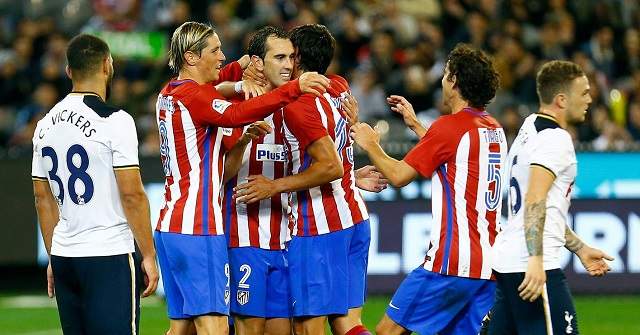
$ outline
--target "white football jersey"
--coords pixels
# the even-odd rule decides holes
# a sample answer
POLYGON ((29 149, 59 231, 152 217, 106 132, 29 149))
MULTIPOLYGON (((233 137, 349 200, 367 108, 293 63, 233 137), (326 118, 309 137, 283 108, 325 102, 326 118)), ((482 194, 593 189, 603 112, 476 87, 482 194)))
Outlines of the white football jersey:
POLYGON ((529 254, 527 249, 524 232, 524 211, 525 197, 529 182, 530 166, 535 165, 542 167, 556 177, 548 193, 546 205, 546 217, 543 235, 543 261, 545 270, 556 269, 560 268, 560 252, 565 244, 565 228, 567 223, 572 189, 577 171, 577 162, 574 147, 570 134, 558 125, 557 121, 551 116, 544 114, 533 114, 526 118, 509 152, 510 173, 509 180, 509 212, 506 224, 501 224, 499 233, 493 247, 493 268, 500 273, 526 272, 529 254))
POLYGON ((32 179, 48 181, 52 192, 59 205, 59 221, 54 230, 51 255, 71 257, 105 256, 134 252, 134 239, 124 214, 115 177, 114 169, 138 169, 138 144, 135 125, 132 117, 124 111, 107 105, 95 94, 71 93, 56 105, 38 122, 33 139, 32 179))

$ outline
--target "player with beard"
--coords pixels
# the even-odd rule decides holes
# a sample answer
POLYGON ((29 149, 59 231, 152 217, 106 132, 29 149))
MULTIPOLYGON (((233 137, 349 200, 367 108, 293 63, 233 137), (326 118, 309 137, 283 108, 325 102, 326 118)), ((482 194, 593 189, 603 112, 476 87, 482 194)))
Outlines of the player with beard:
MULTIPOLYGON (((329 76, 331 84, 326 94, 321 97, 306 95, 283 109, 284 144, 287 155, 288 175, 281 178, 259 175, 250 175, 247 182, 234 188, 237 201, 250 204, 290 191, 293 225, 293 235, 287 255, 290 276, 295 333, 314 334, 324 334, 324 325, 328 317, 335 334, 369 334, 360 322, 360 311, 365 299, 366 273, 370 235, 367 209, 356 186, 356 173, 353 167, 353 154, 347 117, 340 111, 349 91, 347 81, 338 76, 329 76)), ((296 51, 294 77, 303 76, 310 71, 325 72, 331 62, 335 46, 335 41, 326 27, 319 25, 305 25, 293 29, 290 38, 296 51)))
POLYGON ((210 26, 194 22, 186 22, 176 29, 172 37, 168 64, 177 75, 162 90, 158 97, 156 112, 161 141, 161 157, 166 178, 165 185, 165 202, 162 207, 156 229, 155 240, 167 298, 168 312, 170 319, 170 335, 187 334, 193 321, 198 334, 225 334, 228 328, 230 270, 227 261, 227 244, 224 235, 220 191, 222 185, 223 165, 226 148, 222 139, 232 131, 225 127, 239 127, 264 118, 279 108, 293 101, 303 93, 322 94, 329 81, 323 76, 313 73, 290 82, 271 92, 245 102, 235 104, 226 100, 211 83, 220 79, 220 73, 225 59, 218 36, 210 26))
MULTIPOLYGON (((224 175, 237 173, 225 186, 224 211, 223 215, 230 248, 231 286, 232 293, 231 310, 236 322, 236 330, 238 334, 281 334, 290 329, 289 286, 288 266, 285 257, 286 244, 290 239, 288 193, 277 194, 273 197, 249 204, 236 203, 232 196, 234 187, 250 175, 260 174, 269 178, 282 178, 285 174, 287 162, 287 152, 285 148, 282 110, 278 110, 272 116, 268 116, 265 121, 271 133, 248 142, 248 138, 240 142, 227 156, 224 175)), ((291 79, 294 62, 294 49, 287 33, 277 28, 266 26, 257 31, 250 40, 248 51, 257 70, 263 73, 267 81, 266 92, 283 85, 291 79)), ((356 186, 377 193, 386 187, 386 181, 370 167, 364 167, 356 172, 356 186)))
POLYGON ((571 136, 565 129, 569 123, 583 122, 591 100, 589 80, 577 64, 566 61, 549 61, 542 66, 536 77, 537 92, 540 103, 539 111, 526 118, 509 152, 510 173, 509 212, 508 222, 503 225, 493 248, 493 266, 497 281, 497 291, 489 325, 489 334, 578 334, 576 313, 566 279, 560 267, 561 251, 563 247, 576 254, 590 275, 600 277, 610 270, 605 260, 614 260, 599 250, 587 246, 573 231, 568 224, 570 199, 577 172, 577 161, 571 136))
POLYGON ((109 48, 105 42, 95 36, 83 34, 72 38, 67 49, 67 75, 72 79, 73 91, 52 108, 38 124, 33 137, 33 157, 32 174, 36 208, 46 248, 50 258, 47 274, 49 297, 56 295, 61 324, 64 334, 138 334, 140 294, 147 297, 156 290, 158 277, 154 247, 150 228, 149 204, 141 180, 138 164, 138 140, 133 118, 123 110, 105 104, 114 70, 109 48), (140 251, 135 250, 136 243, 140 251))

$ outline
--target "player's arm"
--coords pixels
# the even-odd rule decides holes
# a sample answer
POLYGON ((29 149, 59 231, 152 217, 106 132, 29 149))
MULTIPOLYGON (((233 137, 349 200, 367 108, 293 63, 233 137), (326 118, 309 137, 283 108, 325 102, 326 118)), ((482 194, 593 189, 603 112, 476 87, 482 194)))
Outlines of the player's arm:
POLYGON ((311 162, 309 168, 300 173, 278 179, 272 180, 260 175, 249 176, 247 183, 236 186, 234 196, 239 202, 250 203, 269 198, 277 194, 285 192, 292 192, 307 189, 325 184, 342 177, 344 173, 342 164, 336 150, 333 142, 328 135, 318 139, 313 142, 306 148, 306 152, 311 158, 311 162))
POLYGON ((110 117, 110 122, 112 134, 118 134, 111 140, 112 161, 115 177, 124 214, 142 256, 142 269, 145 279, 146 288, 143 293, 145 297, 153 293, 157 286, 158 278, 158 272, 156 264, 156 254, 151 233, 151 228, 149 208, 149 203, 141 180, 138 157, 138 142, 134 119, 124 111, 119 111, 110 117))
POLYGON ((149 203, 142 183, 140 173, 138 168, 114 168, 115 176, 119 191, 121 201, 125 216, 134 236, 136 242, 142 256, 142 267, 146 277, 145 279, 147 286, 143 294, 145 297, 155 292, 158 280, 158 272, 156 266, 156 254, 153 242, 151 230, 149 203))
POLYGON ((244 80, 235 82, 226 81, 216 85, 216 90, 223 96, 228 99, 233 98, 237 96, 244 96, 245 100, 262 95, 266 93, 266 87, 260 85, 250 80, 244 80))
POLYGON ((427 130, 419 121, 416 116, 415 112, 411 104, 402 96, 392 95, 387 98, 387 103, 391 106, 391 110, 401 115, 406 126, 412 130, 420 139, 426 134, 427 130))
POLYGON ((524 231, 527 249, 529 255, 527 268, 524 279, 518 289, 522 300, 535 301, 541 293, 546 280, 546 276, 543 266, 543 238, 546 215, 546 208, 547 196, 550 189, 556 176, 550 169, 544 166, 536 164, 531 164, 529 174, 529 184, 525 195, 524 222, 524 231))
POLYGON ((46 251, 50 256, 51 250, 52 238, 54 229, 58 222, 59 218, 59 210, 58 205, 52 193, 47 179, 33 178, 33 186, 35 202, 35 206, 41 231, 45 245, 46 251))
MULTIPOLYGON (((33 185, 35 202, 35 206, 41 231, 48 256, 51 254, 51 248, 53 233, 55 227, 59 220, 59 210, 58 205, 52 193, 47 179, 39 177, 33 177, 33 185)), ((47 292, 49 297, 51 298, 55 297, 54 280, 50 262, 47 267, 47 292)))
POLYGON ((565 247, 579 258, 584 267, 591 276, 604 276, 610 269, 609 265, 604 261, 606 260, 613 261, 614 259, 599 249, 593 248, 584 243, 570 227, 566 224, 565 231, 565 247))
POLYGON ((259 120, 250 126, 226 155, 224 169, 223 182, 225 183, 236 175, 241 167, 244 154, 247 145, 253 140, 270 133, 272 130, 268 123, 259 120))
POLYGON ((274 111, 292 102, 300 95, 306 93, 311 93, 318 96, 325 92, 329 84, 329 80, 325 77, 314 72, 306 72, 298 79, 292 81, 264 95, 239 103, 231 103, 225 100, 219 99, 219 94, 215 92, 205 95, 199 94, 195 97, 197 106, 193 110, 195 118, 202 123, 225 127, 237 127, 246 125, 263 119, 274 111))
POLYGON ((418 176, 418 172, 403 160, 400 161, 391 157, 384 152, 379 143, 379 134, 366 123, 359 123, 351 127, 352 137, 355 141, 367 154, 369 158, 378 171, 387 178, 391 185, 397 187, 401 187, 406 185, 418 176))

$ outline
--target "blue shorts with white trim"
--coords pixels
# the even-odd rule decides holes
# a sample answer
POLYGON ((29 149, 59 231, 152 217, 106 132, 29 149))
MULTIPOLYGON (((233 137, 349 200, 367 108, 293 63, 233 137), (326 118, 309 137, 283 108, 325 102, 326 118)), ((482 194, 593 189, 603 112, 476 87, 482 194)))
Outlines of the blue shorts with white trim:
POLYGON ((229 248, 229 261, 231 272, 231 310, 232 314, 265 318, 287 318, 291 317, 289 302, 290 297, 288 265, 284 250, 268 250, 252 247, 229 248))
POLYGON ((154 237, 164 287, 167 301, 168 315, 170 319, 186 319, 208 314, 218 314, 229 315, 229 302, 230 294, 229 283, 230 279, 226 239, 224 235, 210 236, 189 235, 156 231, 154 237))
POLYGON ((423 335, 432 334, 478 334, 483 318, 489 311, 493 303, 494 294, 496 285, 494 281, 444 275, 426 270, 421 266, 410 273, 401 284, 389 304, 386 313, 393 321, 405 328, 423 335))

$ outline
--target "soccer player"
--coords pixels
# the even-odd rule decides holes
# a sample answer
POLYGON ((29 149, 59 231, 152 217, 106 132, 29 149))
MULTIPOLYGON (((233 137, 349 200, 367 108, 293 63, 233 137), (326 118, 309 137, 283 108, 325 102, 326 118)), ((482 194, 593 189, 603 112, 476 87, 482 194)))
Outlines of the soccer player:
POLYGON ((172 37, 169 56, 169 65, 178 76, 164 87, 158 97, 156 114, 161 140, 161 157, 166 178, 165 185, 165 199, 156 229, 155 240, 167 298, 168 312, 170 320, 170 335, 187 334, 192 320, 199 334, 215 334, 226 333, 228 328, 227 317, 229 313, 229 271, 226 241, 224 236, 220 194, 223 170, 223 156, 226 151, 222 138, 232 133, 231 129, 223 128, 242 126, 264 118, 304 93, 322 94, 329 83, 328 79, 315 73, 310 73, 286 84, 272 92, 239 104, 228 102, 217 91, 211 83, 220 79, 221 68, 225 59, 218 36, 210 26, 194 22, 186 22, 176 29, 172 37))
MULTIPOLYGON (((370 235, 366 206, 357 189, 353 161, 353 153, 347 120, 340 110, 349 89, 345 80, 338 76, 329 76, 332 84, 323 98, 306 95, 283 109, 285 141, 290 173, 284 178, 273 179, 258 175, 248 176, 249 182, 236 187, 237 201, 251 203, 285 192, 292 192, 293 235, 287 255, 291 284, 292 306, 296 333, 315 334, 324 334, 324 324, 329 317, 334 334, 367 334, 366 329, 361 325, 359 311, 364 303, 366 283, 366 273, 370 235)), ((290 37, 296 52, 296 62, 294 68, 294 77, 314 70, 324 74, 332 59, 336 43, 327 28, 321 25, 304 25, 293 29, 290 37)))
MULTIPOLYGON (((249 175, 260 174, 272 178, 280 178, 285 174, 286 156, 282 126, 282 108, 276 108, 274 114, 267 116, 264 120, 272 132, 251 140, 241 140, 239 151, 239 163, 235 171, 225 169, 225 175, 233 176, 225 185, 225 194, 223 202, 223 218, 228 239, 230 272, 231 276, 231 309, 237 334, 285 334, 290 332, 289 284, 288 269, 285 253, 285 243, 289 240, 288 225, 288 194, 283 193, 252 204, 235 203, 232 189, 249 175)), ((293 69, 293 47, 286 32, 278 28, 268 26, 260 29, 253 35, 249 43, 248 52, 255 66, 264 73, 268 83, 266 90, 270 91, 285 84, 290 81, 293 69)), ((227 162, 232 161, 233 157, 227 156, 227 162)))
POLYGON ((492 63, 483 52, 464 45, 459 45, 449 54, 442 82, 443 100, 453 114, 440 117, 434 122, 420 141, 401 161, 389 157, 379 145, 379 136, 368 124, 360 123, 352 127, 352 136, 367 154, 377 169, 387 177, 392 185, 402 187, 420 175, 432 179, 432 199, 433 227, 424 263, 407 276, 394 295, 385 314, 376 329, 376 334, 409 334, 413 331, 422 334, 477 334, 482 320, 492 306, 495 284, 491 279, 491 266, 490 249, 497 233, 496 224, 500 214, 502 173, 507 153, 507 145, 503 130, 496 120, 485 111, 500 83, 492 63))
POLYGON ((496 273, 497 287, 495 302, 489 326, 489 334, 578 334, 575 308, 564 276, 560 268, 560 250, 564 247, 576 254, 591 275, 602 276, 610 269, 605 261, 613 259, 601 251, 585 245, 567 224, 571 193, 577 171, 577 163, 571 135, 564 129, 570 124, 584 121, 587 108, 591 102, 589 81, 577 64, 565 61, 550 61, 542 66, 536 77, 536 86, 540 104, 539 111, 526 118, 509 153, 510 174, 509 185, 509 221, 502 227, 493 249, 493 267, 496 273))
POLYGON ((138 142, 133 118, 126 111, 105 104, 114 70, 108 44, 95 36, 83 34, 72 38, 67 49, 67 74, 72 80, 72 92, 53 107, 37 125, 33 139, 33 157, 32 174, 36 208, 46 248, 50 258, 47 274, 49 297, 56 295, 60 319, 64 334, 137 334, 139 323, 139 296, 145 283, 143 297, 152 294, 157 286, 158 277, 154 247, 150 227, 149 204, 142 184, 138 166, 138 142), (134 239, 140 251, 135 250, 134 239))

